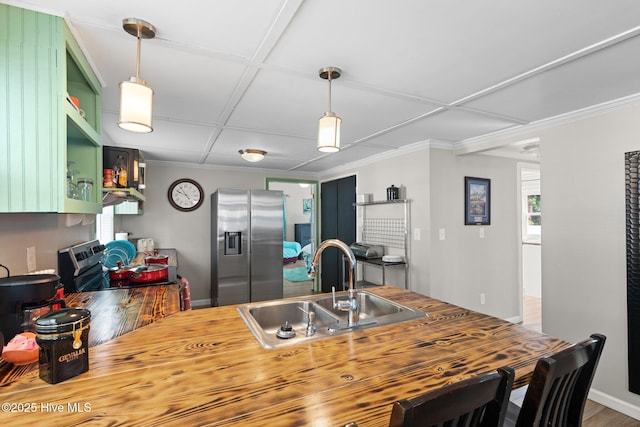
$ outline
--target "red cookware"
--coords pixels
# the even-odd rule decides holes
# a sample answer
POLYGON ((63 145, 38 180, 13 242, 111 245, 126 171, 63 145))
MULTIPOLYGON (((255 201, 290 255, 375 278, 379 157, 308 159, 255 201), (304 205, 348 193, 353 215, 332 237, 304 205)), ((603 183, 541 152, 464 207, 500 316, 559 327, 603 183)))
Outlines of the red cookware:
POLYGON ((167 280, 168 276, 168 266, 165 264, 149 264, 151 265, 138 266, 130 268, 129 280, 133 283, 147 283, 160 281, 167 280))
POLYGON ((168 264, 169 257, 165 255, 160 255, 158 251, 159 250, 155 250, 153 256, 151 256, 145 257, 145 264, 149 265, 152 264, 168 264))
POLYGON ((127 280, 129 279, 130 271, 127 267, 123 267, 121 261, 117 261, 117 267, 116 267, 109 269, 109 276, 110 280, 114 281, 123 280, 127 280))

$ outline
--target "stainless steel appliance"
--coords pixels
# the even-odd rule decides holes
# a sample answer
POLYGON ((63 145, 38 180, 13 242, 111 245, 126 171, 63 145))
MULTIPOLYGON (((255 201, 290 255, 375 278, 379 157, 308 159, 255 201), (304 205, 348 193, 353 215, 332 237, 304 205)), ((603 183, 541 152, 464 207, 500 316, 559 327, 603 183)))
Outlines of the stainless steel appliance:
MULTIPOLYGON (((131 287, 141 285, 127 280, 111 280, 108 269, 103 268, 102 261, 108 249, 97 240, 93 240, 58 250, 58 270, 60 281, 64 286, 65 294, 69 293, 104 290, 131 287)), ((177 266, 170 264, 167 268, 167 276, 151 283, 144 283, 143 285, 153 285, 177 283, 177 266)))
POLYGON ((357 242, 350 245, 350 248, 356 257, 370 259, 383 257, 384 253, 384 246, 380 245, 369 244, 360 242, 357 242))
POLYGON ((219 189, 211 197, 212 205, 211 294, 212 306, 226 305, 283 298, 282 264, 283 250, 283 191, 256 190, 219 189))
POLYGON ((127 170, 127 188, 134 188, 138 190, 145 189, 145 173, 146 165, 141 152, 137 149, 108 146, 103 146, 103 164, 104 168, 112 168, 119 156, 122 156, 127 170))

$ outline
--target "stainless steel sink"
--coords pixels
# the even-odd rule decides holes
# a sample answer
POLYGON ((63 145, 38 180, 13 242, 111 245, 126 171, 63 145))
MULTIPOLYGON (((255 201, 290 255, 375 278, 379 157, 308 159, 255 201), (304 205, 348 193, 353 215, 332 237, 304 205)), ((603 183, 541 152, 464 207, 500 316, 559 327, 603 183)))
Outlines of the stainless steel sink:
MULTIPOLYGON (((357 294, 358 303, 360 308, 360 319, 377 318, 403 312, 410 309, 376 295, 362 291, 357 294)), ((326 309, 339 315, 343 315, 343 312, 333 307, 333 296, 328 296, 316 300, 316 303, 326 309)), ((347 299, 347 292, 341 292, 336 294, 336 299, 347 299)))
MULTIPOLYGON (((327 294, 247 304, 238 307, 241 316, 251 331, 262 346, 266 348, 278 348, 289 345, 338 335, 362 329, 382 326, 427 316, 426 314, 369 292, 365 290, 358 290, 358 300, 360 307, 360 322, 354 327, 344 329, 347 313, 334 308, 332 294, 327 294), (315 327, 315 332, 309 336, 307 330, 310 311, 314 313, 315 319, 313 323, 315 327)), ((336 299, 346 299, 346 292, 336 293, 336 299)))

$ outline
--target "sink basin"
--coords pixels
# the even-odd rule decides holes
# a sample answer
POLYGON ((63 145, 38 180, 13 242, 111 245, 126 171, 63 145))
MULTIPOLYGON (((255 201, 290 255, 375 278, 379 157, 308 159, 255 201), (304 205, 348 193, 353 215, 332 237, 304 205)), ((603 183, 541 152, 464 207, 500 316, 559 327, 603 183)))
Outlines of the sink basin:
MULTIPOLYGON (((426 314, 369 292, 365 290, 358 290, 357 296, 360 309, 359 324, 350 328, 346 327, 347 312, 333 308, 333 299, 331 294, 316 295, 293 299, 287 299, 247 304, 238 307, 241 316, 258 341, 263 347, 272 349, 294 344, 338 335, 356 330, 386 325, 427 316, 426 314), (308 315, 309 311, 315 313, 315 333, 307 336, 308 315)), ((347 292, 338 292, 335 300, 347 300, 347 292)))
MULTIPOLYGON (((360 291, 357 295, 358 302, 360 310, 360 319, 377 318, 403 312, 406 308, 389 300, 383 298, 373 294, 360 291)), ((316 303, 331 312, 333 312, 340 316, 346 315, 345 312, 338 310, 333 307, 333 296, 317 299, 316 303)), ((348 298, 346 292, 336 293, 336 300, 344 299, 348 298)))

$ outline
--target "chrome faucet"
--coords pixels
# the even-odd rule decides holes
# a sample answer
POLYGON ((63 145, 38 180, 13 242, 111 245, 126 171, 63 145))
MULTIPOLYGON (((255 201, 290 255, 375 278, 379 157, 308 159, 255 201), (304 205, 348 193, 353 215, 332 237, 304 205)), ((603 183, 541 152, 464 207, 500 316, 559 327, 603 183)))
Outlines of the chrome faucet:
POLYGON ((343 242, 337 239, 329 239, 322 242, 316 251, 312 262, 308 272, 309 277, 314 278, 316 273, 316 269, 322 252, 328 247, 335 247, 341 250, 347 258, 350 267, 349 274, 349 279, 348 300, 335 301, 335 287, 332 288, 334 304, 334 308, 344 311, 348 311, 348 321, 346 326, 349 328, 357 325, 359 320, 359 306, 355 287, 356 271, 356 261, 355 256, 349 246, 343 242))

